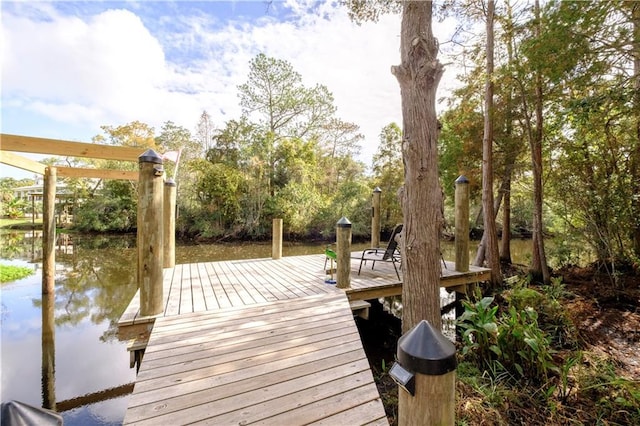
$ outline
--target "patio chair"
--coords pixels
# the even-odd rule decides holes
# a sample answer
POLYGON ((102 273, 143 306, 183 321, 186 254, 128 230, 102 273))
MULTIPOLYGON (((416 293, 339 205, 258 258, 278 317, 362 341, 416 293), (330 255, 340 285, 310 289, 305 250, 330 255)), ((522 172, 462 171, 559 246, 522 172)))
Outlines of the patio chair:
POLYGON ((401 263, 401 257, 396 236, 402 231, 403 225, 398 223, 393 230, 386 248, 377 248, 367 249, 362 252, 358 273, 360 276, 362 265, 368 261, 373 261, 372 268, 373 270, 376 262, 391 262, 398 278, 400 280, 398 269, 396 263, 401 263))

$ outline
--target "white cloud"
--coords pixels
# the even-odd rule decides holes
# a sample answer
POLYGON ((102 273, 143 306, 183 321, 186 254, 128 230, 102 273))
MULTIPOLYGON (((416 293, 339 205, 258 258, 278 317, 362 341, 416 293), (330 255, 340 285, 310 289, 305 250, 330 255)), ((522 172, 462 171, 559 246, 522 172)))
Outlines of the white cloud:
POLYGON ((21 16, 5 11, 2 19, 4 42, 3 75, 3 105, 15 105, 63 123, 83 122, 95 127, 98 134, 100 124, 117 125, 140 119, 158 128, 167 119, 193 130, 202 111, 206 109, 219 126, 229 119, 238 117, 240 112, 236 87, 246 80, 249 60, 260 52, 290 62, 301 75, 306 85, 325 84, 334 95, 340 118, 358 124, 366 138, 362 158, 368 165, 378 143, 378 135, 382 127, 392 121, 401 122, 399 87, 389 68, 399 62, 400 16, 385 16, 377 23, 366 23, 361 26, 351 23, 344 8, 325 3, 288 1, 272 4, 280 12, 285 6, 296 19, 277 21, 271 14, 252 21, 230 21, 222 26, 218 17, 209 17, 203 14, 159 19, 159 28, 180 28, 180 33, 152 32, 136 14, 142 12, 119 9, 103 10, 87 17, 64 16, 45 5, 40 11, 47 19, 31 14, 21 16), (181 51, 196 57, 190 62, 179 56, 181 51), (172 27, 161 26, 168 22, 176 25, 172 27))

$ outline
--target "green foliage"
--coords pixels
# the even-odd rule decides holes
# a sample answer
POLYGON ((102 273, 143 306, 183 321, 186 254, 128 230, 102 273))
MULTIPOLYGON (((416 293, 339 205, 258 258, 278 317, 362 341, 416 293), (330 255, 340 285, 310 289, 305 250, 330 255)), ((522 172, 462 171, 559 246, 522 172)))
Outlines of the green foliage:
POLYGON ((505 291, 503 295, 510 305, 520 311, 532 308, 536 310, 542 329, 550 339, 551 343, 556 347, 574 349, 578 346, 578 338, 575 326, 567 316, 566 312, 561 303, 570 295, 566 290, 561 277, 552 277, 550 285, 540 287, 540 290, 528 286, 528 280, 519 281, 512 289, 505 291))
MULTIPOLYGON (((465 358, 473 361, 480 367, 486 370, 495 378, 504 376, 542 382, 547 378, 550 372, 556 369, 553 363, 550 340, 538 324, 538 313, 529 305, 520 310, 514 305, 509 306, 507 311, 498 316, 498 305, 493 305, 494 297, 486 297, 474 303, 464 302, 465 311, 458 321, 458 326, 463 330, 463 346, 462 353, 465 358)), ((538 297, 532 293, 528 292, 517 299, 520 301, 529 301, 538 297)))
POLYGON ((34 270, 30 268, 11 265, 0 264, 0 283, 5 283, 15 281, 26 277, 30 275, 34 274, 34 270))
POLYGON ((491 366, 498 356, 502 355, 502 350, 497 346, 498 340, 498 320, 497 316, 498 306, 491 306, 494 301, 494 297, 485 297, 475 303, 464 301, 463 304, 465 311, 458 319, 458 326, 464 330, 462 335, 464 344, 462 354, 466 356, 468 355, 479 364, 487 367, 491 366))
POLYGON ((0 204, 0 215, 5 216, 11 219, 15 219, 24 216, 24 211, 27 206, 26 200, 9 196, 8 199, 3 200, 0 204))
POLYGON ((24 179, 18 180, 11 178, 4 177, 0 179, 0 216, 12 219, 23 217, 26 209, 29 207, 25 200, 14 197, 13 193, 13 189, 23 186, 33 185, 33 180, 29 179, 24 179))
POLYGON ((555 370, 552 358, 552 351, 549 339, 544 331, 538 327, 538 314, 531 306, 520 311, 511 305, 507 313, 503 314, 498 333, 498 346, 501 350, 500 363, 513 374, 517 371, 517 376, 539 382, 546 380, 550 372, 555 370))
POLYGON ((352 158, 359 152, 359 142, 362 138, 356 125, 341 120, 334 115, 333 97, 326 87, 319 85, 312 87, 304 86, 301 77, 288 62, 260 54, 251 61, 247 82, 238 87, 243 116, 238 119, 228 121, 222 129, 213 129, 206 111, 200 119, 197 138, 203 146, 204 158, 193 158, 184 165, 190 179, 180 188, 179 206, 182 213, 177 225, 180 231, 203 237, 242 236, 261 238, 270 233, 272 217, 283 218, 284 232, 292 236, 330 235, 340 215, 346 215, 354 222, 361 219, 362 200, 367 200, 369 194, 362 190, 363 166, 352 158))
POLYGON ((80 231, 117 232, 129 232, 136 229, 137 222, 137 206, 130 197, 117 196, 112 198, 104 196, 90 199, 78 206, 75 211, 74 227, 80 231))

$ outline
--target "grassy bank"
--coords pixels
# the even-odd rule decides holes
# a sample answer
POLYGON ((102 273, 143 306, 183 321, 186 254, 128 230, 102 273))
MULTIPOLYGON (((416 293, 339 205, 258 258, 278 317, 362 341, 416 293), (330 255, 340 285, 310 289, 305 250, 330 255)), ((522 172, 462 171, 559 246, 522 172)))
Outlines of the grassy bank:
POLYGON ((26 277, 34 273, 33 269, 27 267, 23 267, 10 265, 0 264, 0 283, 2 284, 18 280, 26 277))

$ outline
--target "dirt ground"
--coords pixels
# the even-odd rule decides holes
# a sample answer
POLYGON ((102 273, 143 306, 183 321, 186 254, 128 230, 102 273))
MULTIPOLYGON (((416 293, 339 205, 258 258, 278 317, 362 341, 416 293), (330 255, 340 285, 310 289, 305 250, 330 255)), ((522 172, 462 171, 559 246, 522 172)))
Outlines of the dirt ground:
POLYGON ((640 275, 631 271, 625 271, 617 278, 617 282, 613 283, 610 274, 592 267, 586 268, 574 268, 560 270, 567 291, 572 294, 566 308, 574 323, 583 342, 593 350, 606 355, 615 361, 618 368, 617 373, 621 376, 634 381, 640 381, 640 275))

